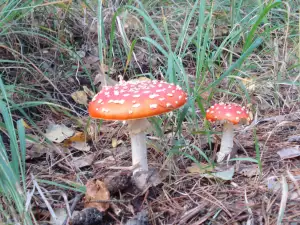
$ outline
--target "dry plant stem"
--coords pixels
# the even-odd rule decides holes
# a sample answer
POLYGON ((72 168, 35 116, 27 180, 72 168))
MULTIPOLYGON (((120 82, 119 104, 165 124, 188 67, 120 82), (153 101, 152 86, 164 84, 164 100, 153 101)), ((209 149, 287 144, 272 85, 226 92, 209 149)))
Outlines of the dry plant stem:
POLYGON ((233 129, 234 131, 234 126, 233 124, 229 122, 225 122, 223 126, 223 132, 221 141, 221 145, 220 150, 217 154, 217 163, 222 162, 225 157, 226 156, 231 153, 231 152, 233 148, 233 140, 234 134, 233 129))

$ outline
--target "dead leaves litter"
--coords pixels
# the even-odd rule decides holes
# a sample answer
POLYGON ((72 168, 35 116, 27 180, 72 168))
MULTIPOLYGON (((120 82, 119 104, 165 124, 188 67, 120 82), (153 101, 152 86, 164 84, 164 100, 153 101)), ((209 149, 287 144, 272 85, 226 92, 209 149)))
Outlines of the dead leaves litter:
POLYGON ((74 134, 75 131, 70 128, 67 127, 63 124, 55 124, 51 123, 46 130, 45 137, 49 139, 51 141, 56 143, 60 143, 66 139, 70 137, 74 134))
POLYGON ((109 203, 105 201, 109 201, 110 199, 110 194, 104 182, 103 182, 99 180, 89 180, 86 185, 85 205, 83 206, 86 208, 96 208, 101 212, 102 212, 106 211, 109 207, 109 203))

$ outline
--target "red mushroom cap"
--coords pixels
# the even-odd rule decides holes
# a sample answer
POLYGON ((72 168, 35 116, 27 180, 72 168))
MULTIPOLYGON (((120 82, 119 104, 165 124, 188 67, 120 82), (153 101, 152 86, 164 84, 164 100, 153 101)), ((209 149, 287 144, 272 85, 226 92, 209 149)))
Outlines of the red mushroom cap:
POLYGON ((248 124, 251 120, 250 115, 247 109, 243 106, 243 107, 235 103, 217 103, 209 108, 206 112, 206 119, 211 122, 218 121, 227 121, 236 124, 242 123, 243 124, 248 124))
POLYGON ((171 111, 180 107, 186 103, 187 99, 187 94, 182 90, 180 86, 168 83, 164 81, 152 80, 135 80, 126 82, 122 81, 114 86, 105 86, 98 94, 97 93, 89 104, 88 110, 91 117, 109 120, 132 120, 150 117, 171 111))

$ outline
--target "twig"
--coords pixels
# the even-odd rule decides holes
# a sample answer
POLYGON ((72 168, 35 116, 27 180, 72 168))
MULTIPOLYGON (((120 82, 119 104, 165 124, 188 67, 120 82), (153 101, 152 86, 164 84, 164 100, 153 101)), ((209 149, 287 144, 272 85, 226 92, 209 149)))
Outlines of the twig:
POLYGON ((84 194, 77 194, 74 199, 72 204, 70 208, 70 215, 67 215, 67 216, 62 225, 66 225, 68 221, 71 217, 74 210, 78 202, 82 197, 84 194))

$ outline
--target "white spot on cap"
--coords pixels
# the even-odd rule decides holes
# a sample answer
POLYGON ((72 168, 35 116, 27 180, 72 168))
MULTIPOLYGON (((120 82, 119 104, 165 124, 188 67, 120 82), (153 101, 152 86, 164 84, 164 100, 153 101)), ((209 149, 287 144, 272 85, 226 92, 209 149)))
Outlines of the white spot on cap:
POLYGON ((175 101, 175 104, 178 104, 178 101, 175 101))
POLYGON ((143 93, 147 94, 151 92, 152 91, 144 91, 143 93))
POLYGON ((231 114, 230 113, 226 113, 225 116, 227 117, 231 117, 231 114))
POLYGON ((172 97, 174 95, 171 93, 169 93, 166 95, 172 97))
POLYGON ((105 92, 104 95, 108 96, 110 93, 109 92, 105 92))
POLYGON ((114 93, 114 95, 118 96, 119 95, 119 91, 115 90, 114 93))
POLYGON ((179 99, 179 100, 183 98, 182 97, 180 94, 179 99))
POLYGON ((237 114, 241 114, 241 111, 237 111, 236 110, 237 114))
POLYGON ((100 108, 96 108, 96 111, 100 110, 98 109, 100 108))
POLYGON ((160 101, 164 101, 166 99, 164 98, 159 98, 160 101))
POLYGON ((166 103, 166 107, 169 107, 173 105, 169 103, 166 103))
POLYGON ((134 108, 138 108, 140 105, 138 102, 136 105, 135 103, 132 107, 134 108))
POLYGON ((236 117, 236 120, 239 120, 239 117, 236 117))
POLYGON ((128 113, 131 114, 134 112, 131 110, 129 110, 128 113))
POLYGON ((133 99, 132 103, 136 103, 135 99, 134 101, 133 99))
POLYGON ((123 94, 124 97, 126 97, 130 95, 131 94, 125 93, 127 94, 123 94))
POLYGON ((175 90, 172 90, 172 93, 175 93, 175 90))
POLYGON ((140 94, 137 94, 135 95, 132 96, 136 98, 140 97, 140 94))
POLYGON ((205 111, 208 113, 211 111, 208 109, 205 111))
POLYGON ((155 99, 153 98, 160 96, 157 94, 153 94, 149 95, 150 100, 151 99, 155 99))
POLYGON ((109 110, 104 108, 102 108, 102 112, 109 112, 109 110))
POLYGON ((103 102, 103 101, 104 100, 100 99, 96 102, 99 104, 103 102))
POLYGON ((150 104, 150 108, 152 109, 156 109, 158 105, 156 104, 150 104))
POLYGON ((181 90, 182 88, 178 85, 176 85, 176 90, 181 90))

